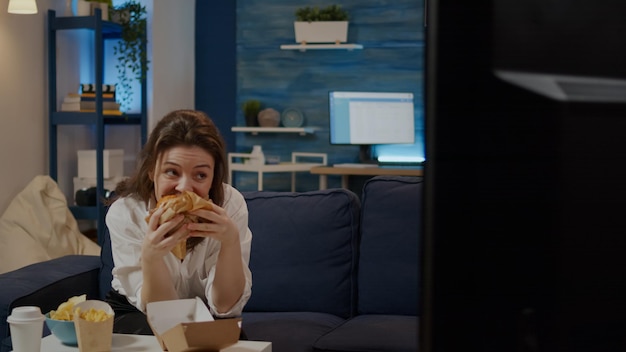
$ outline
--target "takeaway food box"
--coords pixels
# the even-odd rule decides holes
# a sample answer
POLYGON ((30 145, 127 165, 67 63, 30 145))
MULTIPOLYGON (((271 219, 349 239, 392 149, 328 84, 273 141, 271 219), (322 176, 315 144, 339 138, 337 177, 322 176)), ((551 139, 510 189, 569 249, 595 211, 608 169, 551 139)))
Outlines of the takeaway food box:
POLYGON ((146 309, 149 324, 164 351, 175 352, 180 352, 196 350, 218 351, 238 342, 240 334, 241 324, 241 318, 219 319, 215 321, 208 308, 200 298, 196 297, 195 299, 185 299, 155 302, 148 303, 146 309))

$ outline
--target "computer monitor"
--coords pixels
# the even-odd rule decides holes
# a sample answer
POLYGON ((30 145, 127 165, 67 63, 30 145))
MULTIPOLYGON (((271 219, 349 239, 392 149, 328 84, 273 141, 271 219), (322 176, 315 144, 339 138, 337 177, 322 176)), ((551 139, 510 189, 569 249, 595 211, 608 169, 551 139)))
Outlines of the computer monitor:
POLYGON ((385 144, 415 144, 415 119, 413 93, 407 92, 367 92, 345 91, 330 91, 329 96, 330 130, 330 143, 334 145, 361 145, 361 162, 373 162, 369 149, 372 145, 385 144))

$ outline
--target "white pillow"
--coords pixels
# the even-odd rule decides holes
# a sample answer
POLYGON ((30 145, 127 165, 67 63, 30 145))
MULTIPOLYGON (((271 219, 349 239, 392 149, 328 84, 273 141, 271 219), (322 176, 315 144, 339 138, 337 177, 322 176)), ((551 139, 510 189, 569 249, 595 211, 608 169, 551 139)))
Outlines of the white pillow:
POLYGON ((100 255, 100 247, 80 232, 76 221, 68 208, 66 199, 56 183, 51 177, 44 175, 38 175, 11 202, 0 219, 0 274, 14 270, 31 264, 72 254, 95 255, 100 255))

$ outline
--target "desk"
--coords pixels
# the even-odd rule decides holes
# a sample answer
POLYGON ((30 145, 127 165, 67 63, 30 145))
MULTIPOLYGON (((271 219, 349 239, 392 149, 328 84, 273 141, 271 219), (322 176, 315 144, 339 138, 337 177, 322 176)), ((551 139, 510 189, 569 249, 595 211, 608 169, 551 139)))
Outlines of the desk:
MULTIPOLYGON (((291 191, 295 192, 296 181, 295 176, 295 172, 309 172, 313 167, 326 165, 327 159, 327 154, 323 153, 315 153, 293 152, 291 162, 275 164, 268 164, 258 165, 251 163, 244 163, 233 162, 237 158, 249 158, 251 154, 237 153, 228 153, 229 171, 228 183, 232 185, 233 175, 233 171, 248 172, 257 173, 257 190, 263 191, 263 177, 264 173, 291 172, 291 191), (303 157, 312 158, 318 158, 322 160, 316 163, 306 162, 299 162, 298 159, 303 157)), ((322 176, 320 176, 320 188, 322 184, 322 176)))
POLYGON ((339 175, 343 177, 341 182, 342 188, 348 188, 348 180, 350 175, 371 176, 387 175, 404 176, 423 176, 423 168, 403 168, 383 167, 379 167, 375 164, 370 167, 344 167, 322 166, 314 167, 310 169, 311 174, 316 174, 320 175, 320 189, 327 189, 327 175, 339 175))
MULTIPOLYGON (((113 334, 112 345, 111 351, 123 351, 127 352, 132 351, 146 351, 157 352, 162 351, 161 347, 155 337, 151 335, 139 335, 113 334)), ((220 351, 225 352, 272 352, 272 347, 270 342, 252 341, 240 341, 220 351)), ((48 335, 42 339, 41 351, 54 352, 72 352, 79 351, 78 347, 67 346, 62 344, 54 335, 48 335)))

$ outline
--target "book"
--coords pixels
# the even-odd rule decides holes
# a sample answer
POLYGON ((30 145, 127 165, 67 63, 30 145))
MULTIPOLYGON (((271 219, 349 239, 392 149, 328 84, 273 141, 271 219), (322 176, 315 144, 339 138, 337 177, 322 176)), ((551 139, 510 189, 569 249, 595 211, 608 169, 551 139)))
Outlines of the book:
MULTIPOLYGON (((80 95, 81 101, 84 100, 95 100, 96 94, 94 93, 81 93, 80 95)), ((115 93, 103 93, 102 96, 103 99, 111 99, 115 100, 115 93)))
MULTIPOLYGON (((103 110, 103 115, 115 115, 119 116, 123 115, 123 112, 119 110, 103 110)), ((81 109, 80 112, 95 112, 95 109, 81 109)))
POLYGON ((76 103, 69 103, 63 102, 61 105, 61 111, 80 111, 80 102, 76 103))
MULTIPOLYGON (((114 101, 103 101, 102 106, 103 106, 103 110, 119 110, 120 108, 120 104, 114 101)), ((80 104, 80 109, 83 110, 94 110, 96 109, 96 105, 95 101, 81 101, 80 104)))
POLYGON ((81 98, 79 94, 73 93, 69 93, 69 94, 65 96, 63 102, 66 103, 79 103, 81 100, 81 98))
MULTIPOLYGON (((80 84, 80 92, 83 93, 94 93, 95 95, 96 90, 96 86, 95 84, 83 83, 84 84, 80 84)), ((115 84, 103 84, 102 87, 102 93, 114 93, 115 91, 115 84)))

